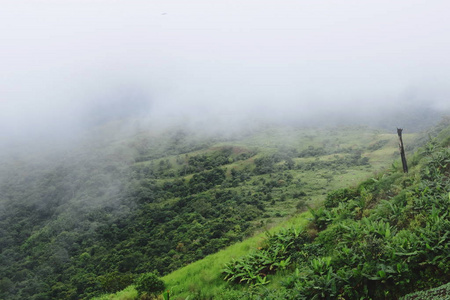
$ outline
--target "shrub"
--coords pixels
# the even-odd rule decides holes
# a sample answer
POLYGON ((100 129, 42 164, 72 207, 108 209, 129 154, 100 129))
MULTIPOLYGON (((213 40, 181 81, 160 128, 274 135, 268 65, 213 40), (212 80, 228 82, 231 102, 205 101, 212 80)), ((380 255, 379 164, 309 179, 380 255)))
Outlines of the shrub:
POLYGON ((308 255, 308 251, 302 251, 305 244, 310 241, 306 233, 295 228, 285 229, 273 234, 267 233, 267 237, 266 244, 259 248, 258 251, 251 253, 239 259, 226 264, 223 272, 225 275, 224 280, 237 283, 246 283, 258 286, 267 285, 269 282, 267 275, 273 274, 278 270, 284 270, 290 266, 296 257, 308 255))
POLYGON ((121 290, 125 288, 133 283, 133 275, 130 273, 120 273, 116 271, 116 272, 106 274, 98 277, 99 280, 101 284, 102 290, 109 293, 113 293, 121 290))
POLYGON ((347 202, 347 201, 356 197, 358 193, 355 191, 351 189, 347 188, 343 188, 341 189, 335 190, 329 193, 328 194, 325 201, 324 206, 327 208, 331 208, 336 207, 342 202, 347 202))
POLYGON ((153 273, 144 273, 137 279, 136 283, 136 287, 135 287, 138 292, 139 295, 146 293, 153 296, 156 296, 161 293, 165 290, 165 284, 162 280, 158 278, 158 276, 153 273))

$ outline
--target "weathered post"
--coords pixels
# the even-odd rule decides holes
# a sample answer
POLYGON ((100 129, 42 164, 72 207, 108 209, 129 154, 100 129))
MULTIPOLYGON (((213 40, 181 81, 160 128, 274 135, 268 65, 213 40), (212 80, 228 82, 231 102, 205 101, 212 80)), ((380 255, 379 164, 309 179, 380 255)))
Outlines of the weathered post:
POLYGON ((403 168, 404 173, 408 173, 408 169, 404 147, 402 139, 402 130, 404 129, 398 128, 397 127, 397 131, 399 139, 399 146, 400 152, 403 168))

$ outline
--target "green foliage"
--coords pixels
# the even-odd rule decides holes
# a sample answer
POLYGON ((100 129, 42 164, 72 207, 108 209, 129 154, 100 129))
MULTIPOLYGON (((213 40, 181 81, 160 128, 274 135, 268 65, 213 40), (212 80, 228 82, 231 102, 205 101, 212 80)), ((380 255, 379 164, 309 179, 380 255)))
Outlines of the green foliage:
POLYGON ((320 147, 309 146, 308 148, 300 152, 298 156, 301 157, 316 157, 321 156, 326 154, 326 150, 325 152, 324 148, 320 147))
MULTIPOLYGON (((316 255, 289 256, 289 260, 283 269, 291 272, 283 281, 285 299, 303 298, 308 299, 395 299, 415 289, 438 285, 450 281, 450 221, 449 212, 450 206, 449 149, 445 148, 427 146, 429 150, 422 158, 419 172, 422 177, 410 179, 393 174, 386 173, 383 177, 364 182, 356 189, 340 189, 328 194, 324 207, 309 210, 312 216, 309 228, 315 228, 320 231, 314 240, 305 241, 287 240, 271 247, 293 247, 297 253, 314 245, 316 255), (392 195, 390 200, 382 199, 387 195, 392 195)), ((227 265, 225 271, 225 279, 238 283, 249 283, 258 286, 257 273, 266 266, 262 262, 269 261, 266 247, 257 252, 248 255, 227 265)), ((437 290, 439 295, 446 295, 445 288, 437 290)), ((265 288, 258 291, 268 295, 265 288)), ((274 276, 273 273, 266 272, 262 274, 274 276)))
POLYGON ((99 280, 102 288, 103 292, 112 293, 119 291, 125 288, 130 285, 134 282, 134 278, 133 274, 127 273, 123 274, 116 271, 114 272, 105 274, 98 277, 99 280))
POLYGON ((144 293, 154 296, 154 297, 160 294, 164 291, 166 287, 164 282, 160 279, 159 279, 157 275, 153 273, 143 273, 136 281, 135 288, 140 296, 144 293))
POLYGON ((371 151, 375 151, 380 149, 384 146, 390 141, 386 139, 382 139, 384 140, 379 140, 371 144, 366 148, 371 151))
MULTIPOLYGON (((132 137, 113 139, 97 138, 81 145, 79 149, 72 149, 59 153, 55 150, 46 161, 35 152, 33 157, 0 161, 5 174, 0 180, 0 242, 3 248, 0 255, 1 299, 11 300, 40 298, 47 299, 89 299, 102 293, 118 291, 140 274, 153 270, 160 276, 192 263, 251 236, 255 231, 281 222, 308 205, 316 205, 328 191, 373 173, 362 161, 372 154, 363 147, 377 135, 373 131, 347 128, 331 131, 327 130, 284 128, 275 130, 270 129, 235 137, 205 137, 179 130, 157 134, 144 132, 132 137)), ((268 276, 257 275, 252 285, 270 287, 275 270, 290 272, 293 265, 306 259, 308 252, 326 254, 316 245, 308 242, 289 255, 273 246, 260 251, 273 260, 267 271, 268 276)), ((349 206, 335 206, 317 219, 320 231, 345 214, 356 219, 364 216, 358 199, 352 199, 349 206)), ((209 274, 186 281, 185 292, 210 298, 218 290, 200 282, 209 281, 214 270, 219 276, 226 259, 222 258, 222 264, 211 270, 211 263, 201 271, 209 274)), ((419 201, 410 201, 413 208, 409 213, 415 216, 415 211, 424 204, 425 196, 419 201)), ((434 187, 430 186, 417 191, 427 196, 434 187)), ((377 159, 380 167, 392 158, 388 156, 377 159)), ((123 294, 124 299, 138 297, 131 291, 123 294)), ((307 237, 317 235, 317 229, 309 228, 307 237)), ((425 224, 426 220, 416 216, 415 225, 425 224)), ((279 294, 269 291, 260 294, 272 298, 279 294)), ((442 200, 435 196, 436 204, 443 205, 442 200)), ((368 194, 379 195, 366 187, 368 194)))
POLYGON ((275 164, 279 161, 277 157, 271 156, 263 156, 265 157, 256 158, 255 161, 255 173, 258 174, 262 174, 273 173, 275 170, 275 164))
POLYGON ((331 209, 330 208, 336 207, 340 204, 338 203, 346 202, 351 199, 355 197, 357 194, 357 192, 348 188, 345 188, 341 189, 335 190, 329 193, 328 194, 324 203, 325 208, 331 209))
POLYGON ((131 285, 121 291, 117 292, 113 294, 107 294, 97 297, 93 298, 93 300, 111 300, 115 299, 126 300, 134 300, 139 298, 138 293, 134 286, 132 285, 131 285))
POLYGON ((224 279, 230 282, 241 283, 250 283, 254 285, 265 285, 270 282, 267 279, 267 275, 275 273, 278 270, 284 270, 290 265, 292 260, 300 255, 307 255, 304 250, 300 248, 302 244, 308 241, 308 237, 305 233, 294 228, 289 228, 273 234, 267 233, 267 239, 265 245, 256 252, 234 261, 226 265, 223 271, 225 275, 224 279))
POLYGON ((447 284, 431 289, 424 291, 420 291, 415 293, 409 294, 401 298, 401 300, 446 300, 450 299, 450 283, 447 283, 447 284))
POLYGON ((169 300, 170 298, 170 292, 171 291, 167 290, 165 291, 164 291, 163 295, 163 299, 165 300, 169 300))
POLYGON ((309 212, 311 213, 312 217, 311 222, 312 220, 312 224, 320 230, 326 229, 327 225, 331 223, 333 219, 333 215, 330 211, 323 207, 319 207, 318 209, 313 209, 309 208, 309 212))

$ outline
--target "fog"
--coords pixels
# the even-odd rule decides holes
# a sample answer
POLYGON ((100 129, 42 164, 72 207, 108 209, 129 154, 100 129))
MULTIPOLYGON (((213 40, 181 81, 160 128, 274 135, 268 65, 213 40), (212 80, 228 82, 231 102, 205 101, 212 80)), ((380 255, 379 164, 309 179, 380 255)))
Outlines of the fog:
POLYGON ((2 1, 0 15, 0 138, 4 142, 75 136, 110 120, 139 119, 144 126, 165 126, 172 123, 188 126, 236 128, 250 121, 286 121, 307 124, 362 122, 377 124, 385 122, 387 115, 395 121, 413 111, 430 118, 449 111, 450 49, 449 1, 286 1, 179 1, 159 1, 48 0, 2 1))

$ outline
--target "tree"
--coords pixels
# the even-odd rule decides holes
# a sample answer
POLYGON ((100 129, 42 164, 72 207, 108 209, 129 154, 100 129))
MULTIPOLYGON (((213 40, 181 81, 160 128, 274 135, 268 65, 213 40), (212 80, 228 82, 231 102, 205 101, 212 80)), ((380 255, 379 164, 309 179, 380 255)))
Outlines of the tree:
POLYGON ((136 283, 136 287, 135 287, 139 294, 140 296, 144 293, 146 293, 155 297, 159 294, 163 292, 165 289, 165 283, 160 279, 159 279, 157 275, 153 273, 144 273, 137 279, 136 283))

